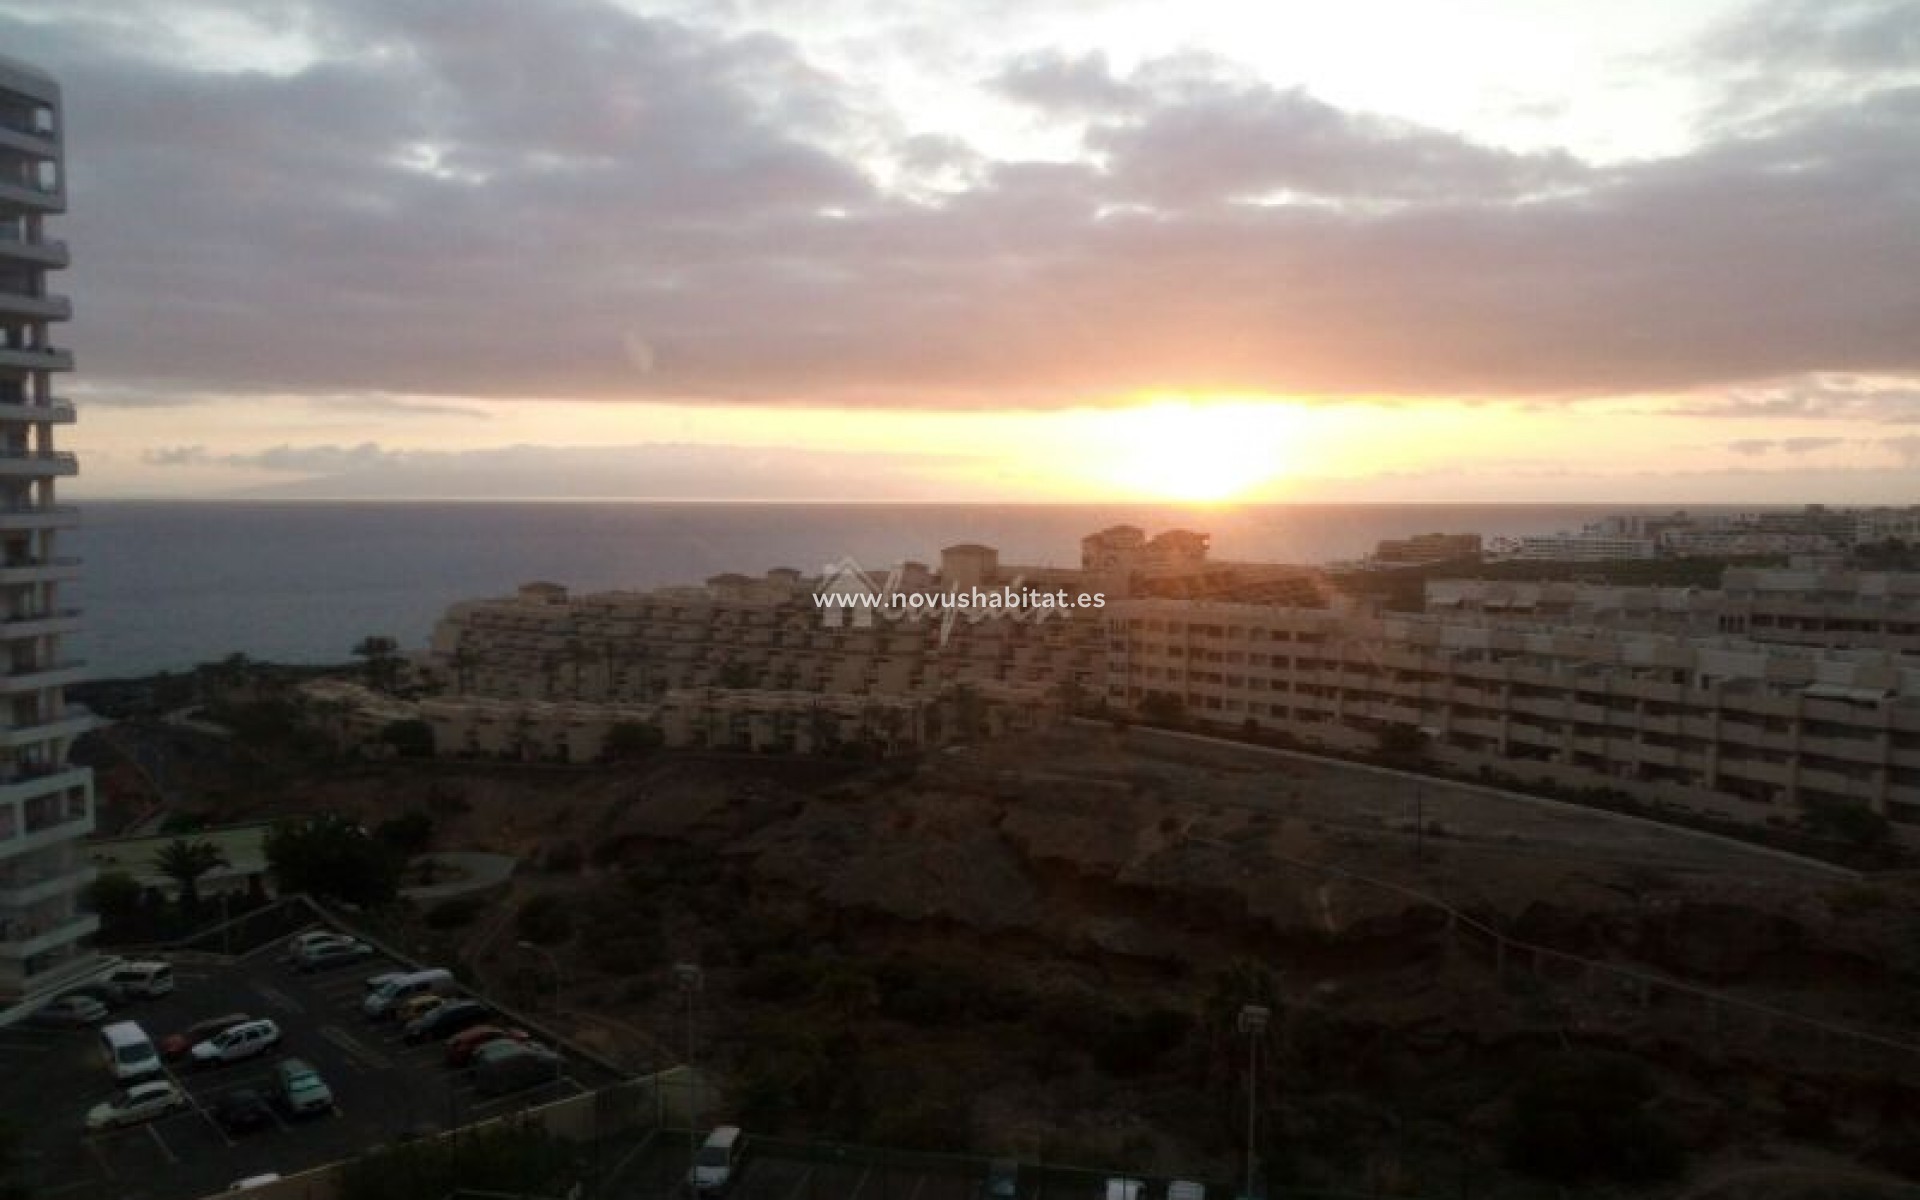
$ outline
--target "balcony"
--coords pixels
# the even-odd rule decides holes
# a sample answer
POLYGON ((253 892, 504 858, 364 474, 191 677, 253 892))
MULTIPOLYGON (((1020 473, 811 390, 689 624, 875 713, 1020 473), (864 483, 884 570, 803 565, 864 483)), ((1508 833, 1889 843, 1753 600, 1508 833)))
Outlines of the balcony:
POLYGON ((0 317, 13 317, 37 320, 69 320, 72 315, 71 301, 66 296, 52 295, 31 295, 0 289, 0 317))
POLYGON ((0 347, 0 367, 24 370, 70 371, 75 363, 70 351, 52 347, 0 347))
POLYGON ((47 871, 14 873, 0 876, 0 908, 24 908, 58 896, 73 893, 87 886, 98 875, 98 867, 90 863, 77 863, 47 871))
POLYGON ((70 527, 79 523, 79 508, 69 505, 45 504, 18 504, 9 506, 0 505, 0 530, 23 531, 70 527))
POLYGON ((11 855, 21 855, 84 837, 94 831, 95 823, 91 805, 84 805, 79 815, 68 814, 57 819, 29 825, 26 832, 10 838, 0 839, 0 849, 11 855))
POLYGON ((0 926, 0 959, 19 961, 29 959, 70 944, 97 932, 100 922, 96 914, 87 913, 74 915, 42 927, 30 926, 16 930, 10 926, 0 926))
POLYGON ((73 424, 77 418, 76 410, 70 402, 56 400, 46 404, 0 401, 0 420, 10 420, 49 424, 73 424))
MULTIPOLYGON (((30 799, 63 789, 85 785, 88 777, 88 768, 64 762, 44 763, 13 763, 0 764, 0 803, 30 799)), ((38 832, 30 819, 27 824, 28 833, 38 832)))
POLYGON ((65 211, 65 199, 63 191, 56 186, 45 185, 37 181, 30 182, 16 178, 0 182, 0 207, 11 207, 52 213, 65 211))
POLYGON ((21 127, 9 122, 0 122, 0 148, 48 159, 56 159, 59 155, 58 142, 51 130, 32 127, 21 127))
POLYGON ((31 264, 55 269, 66 268, 70 262, 70 253, 66 242, 59 239, 26 240, 13 230, 0 229, 0 259, 31 264))
POLYGON ((7 727, 0 727, 0 749, 14 749, 64 738, 73 738, 94 728, 99 720, 86 706, 71 705, 62 710, 59 714, 46 719, 33 719, 7 727))
POLYGON ((67 660, 58 662, 14 667, 0 671, 0 695, 9 695, 64 686, 78 682, 84 677, 85 662, 79 660, 67 660))
POLYGON ((0 641, 10 641, 36 637, 77 632, 80 627, 81 609, 68 607, 41 611, 0 616, 0 641))
POLYGON ((70 452, 22 449, 0 449, 0 477, 15 476, 70 476, 78 473, 78 460, 76 455, 70 452))
POLYGON ((79 574, 82 562, 78 557, 67 556, 35 559, 0 560, 0 585, 35 583, 74 578, 79 574))

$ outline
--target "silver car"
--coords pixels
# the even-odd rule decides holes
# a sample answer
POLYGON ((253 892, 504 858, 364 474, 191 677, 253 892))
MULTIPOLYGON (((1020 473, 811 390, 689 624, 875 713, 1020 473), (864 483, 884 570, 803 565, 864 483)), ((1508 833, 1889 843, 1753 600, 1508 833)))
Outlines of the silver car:
POLYGON ((159 1080, 134 1085, 93 1107, 87 1114, 86 1123, 89 1132, 96 1132, 149 1121, 188 1107, 187 1095, 171 1081, 159 1080))

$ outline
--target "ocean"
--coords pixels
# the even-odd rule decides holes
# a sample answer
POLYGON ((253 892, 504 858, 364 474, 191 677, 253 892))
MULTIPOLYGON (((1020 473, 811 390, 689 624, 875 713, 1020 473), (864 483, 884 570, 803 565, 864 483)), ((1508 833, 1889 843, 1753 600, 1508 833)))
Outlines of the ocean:
POLYGON ((1077 564, 1080 536, 1116 523, 1205 530, 1219 558, 1314 563, 1361 557, 1380 539, 1433 531, 1512 535, 1569 529, 1632 506, 1402 505, 1270 505, 1197 509, 1155 505, 725 504, 625 502, 389 503, 385 502, 101 502, 82 504, 83 524, 66 543, 87 562, 77 591, 88 622, 79 650, 97 679, 185 668, 240 652, 257 659, 294 663, 347 662, 353 645, 368 634, 392 635, 407 649, 425 646, 436 618, 455 600, 510 593, 519 583, 542 578, 584 591, 694 583, 727 570, 753 574, 782 565, 813 573, 847 555, 871 569, 910 559, 936 564, 941 546, 977 541, 999 548, 1003 563, 1077 564))

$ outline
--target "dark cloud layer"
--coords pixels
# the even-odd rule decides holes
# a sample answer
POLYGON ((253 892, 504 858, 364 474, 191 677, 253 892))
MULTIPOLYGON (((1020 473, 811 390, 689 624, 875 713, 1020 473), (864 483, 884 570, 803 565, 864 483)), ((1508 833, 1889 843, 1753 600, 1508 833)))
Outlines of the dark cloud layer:
POLYGON ((810 450, 766 445, 652 444, 604 447, 520 445, 469 451, 392 450, 372 441, 355 444, 284 445, 254 452, 218 453, 196 444, 147 451, 144 462, 159 467, 237 468, 303 477, 252 489, 244 494, 289 499, 321 499, 375 495, 399 499, 501 497, 762 500, 818 500, 881 496, 896 500, 945 498, 968 486, 963 472, 973 461, 958 455, 810 450))
POLYGON ((1052 118, 1084 125, 1084 163, 979 162, 966 145, 905 135, 885 152, 911 170, 961 172, 974 183, 937 201, 880 187, 847 148, 872 139, 857 98, 786 42, 632 15, 588 0, 352 0, 281 4, 246 10, 313 38, 324 57, 298 74, 196 70, 148 51, 164 27, 159 9, 46 6, 33 22, 0 17, 0 43, 58 72, 68 92, 77 341, 89 378, 120 388, 1018 407, 1110 400, 1155 389, 1555 396, 1687 387, 1815 372, 1920 373, 1920 89, 1897 81, 1807 106, 1678 158, 1597 168, 1559 154, 1518 154, 1437 130, 1340 110, 1309 95, 1179 59, 1119 78, 1100 59, 1020 59, 993 86, 1052 118))

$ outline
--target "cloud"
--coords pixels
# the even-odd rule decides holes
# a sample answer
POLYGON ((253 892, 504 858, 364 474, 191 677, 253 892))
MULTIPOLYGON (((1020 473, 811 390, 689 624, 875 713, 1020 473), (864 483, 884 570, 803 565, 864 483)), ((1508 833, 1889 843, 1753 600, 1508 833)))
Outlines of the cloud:
POLYGON ((1716 395, 1692 398, 1653 410, 1664 415, 1717 418, 1846 420, 1894 424, 1920 423, 1920 380, 1864 380, 1850 376, 1814 376, 1728 389, 1716 395))
POLYGON ((1084 121, 1084 157, 1068 162, 982 161, 963 143, 884 135, 864 96, 783 41, 591 2, 284 0, 246 10, 260 27, 294 32, 272 70, 244 70, 183 51, 158 5, 32 5, 33 20, 0 15, 0 43, 57 71, 67 91, 73 268, 62 281, 82 302, 71 332, 89 379, 130 392, 488 397, 1010 408, 1123 402, 1146 391, 1565 398, 1701 388, 1827 372, 1920 375, 1919 89, 1894 83, 1797 109, 1679 157, 1591 168, 1557 152, 1520 153, 1441 130, 1351 111, 1189 55, 1117 77, 1103 61, 1053 55, 1007 62, 992 86, 1084 121), (884 160, 944 170, 941 196, 888 190, 871 165, 884 160))
POLYGON ((1122 87, 1139 97, 1122 114, 1095 122, 1087 135, 1088 145, 1103 157, 1113 192, 1164 207, 1233 199, 1255 200, 1272 195, 1351 199, 1374 203, 1422 199, 1453 203, 1513 198, 1584 183, 1586 168, 1565 152, 1522 154, 1483 146, 1457 135, 1396 120, 1344 111, 1301 90, 1220 76, 1196 78, 1182 70, 1173 85, 1155 85, 1152 65, 1122 87))
POLYGON ((239 494, 293 499, 566 498, 766 500, 949 499, 979 494, 976 459, 960 454, 806 450, 783 446, 661 443, 608 447, 516 445, 462 451, 400 450, 369 443, 284 445, 256 451, 214 452, 199 444, 146 451, 143 462, 158 467, 238 469, 309 477, 297 481, 253 487, 239 494))
POLYGON ((993 83, 1004 95, 1052 115, 1101 114, 1129 110, 1146 100, 1146 92, 1136 84, 1118 79, 1111 71, 1106 56, 1098 51, 1076 56, 1053 51, 1025 55, 1006 66, 993 83))
POLYGON ((1795 66, 1858 72, 1913 73, 1920 62, 1920 5, 1911 0, 1774 0, 1747 6, 1709 30, 1695 51, 1707 63, 1772 68, 1795 66))
POLYGON ((310 401, 314 406, 333 411, 349 411, 373 415, 448 417, 468 419, 491 419, 492 414, 479 407, 435 401, 383 396, 347 396, 343 397, 311 397, 310 401))
POLYGON ((300 447, 284 445, 256 452, 211 453, 205 446, 195 445, 157 448, 144 453, 142 459, 147 465, 169 467, 221 467, 304 474, 332 474, 403 463, 409 460, 432 456, 434 452, 387 451, 370 441, 353 446, 317 445, 300 447))
POLYGON ((1920 435, 1906 435, 1898 437, 1883 439, 1880 444, 1886 450, 1894 454, 1904 466, 1909 468, 1920 467, 1920 435))
POLYGON ((1739 439, 1725 444, 1725 449, 1736 454, 1747 456, 1760 456, 1769 453, 1778 447, 1779 443, 1773 439, 1739 439))
POLYGON ((1837 437, 1803 436, 1782 439, 1780 443, 1781 449, 1788 454, 1803 454, 1812 453, 1846 444, 1848 439, 1837 437))

